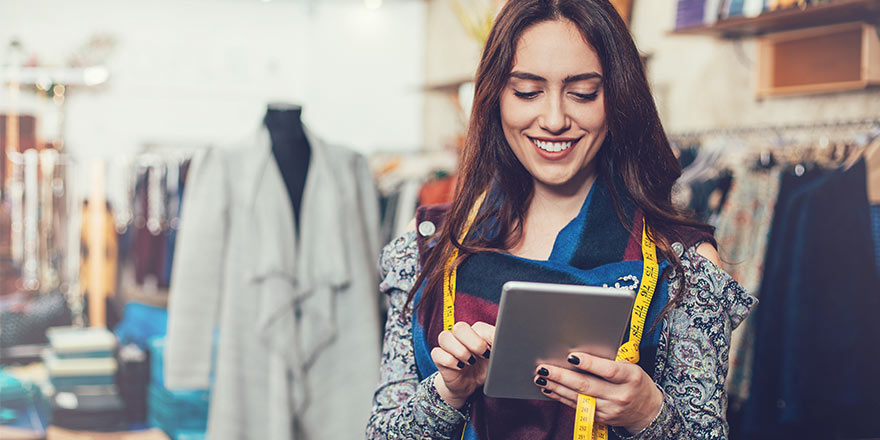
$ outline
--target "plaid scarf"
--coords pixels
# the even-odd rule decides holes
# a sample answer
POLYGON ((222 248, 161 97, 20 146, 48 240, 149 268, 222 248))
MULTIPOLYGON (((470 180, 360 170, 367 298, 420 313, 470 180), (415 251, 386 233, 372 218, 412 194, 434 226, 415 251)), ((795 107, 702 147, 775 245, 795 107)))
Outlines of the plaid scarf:
MULTIPOLYGON (((636 290, 643 271, 640 236, 634 236, 623 225, 614 207, 609 188, 600 177, 595 182, 578 215, 557 235, 550 258, 545 261, 530 260, 498 252, 482 252, 471 255, 458 268, 455 299, 455 320, 471 324, 480 321, 495 325, 503 283, 511 280, 630 288, 636 290)), ((464 434, 464 439, 570 439, 573 434, 575 410, 557 402, 547 401, 492 398, 485 396, 479 388, 470 399, 470 419, 464 434)), ((430 357, 430 350, 437 346, 437 338, 442 329, 442 296, 437 301, 416 309, 413 321, 413 342, 419 374, 423 379, 437 370, 430 357)), ((640 346, 640 366, 652 377, 660 331, 659 327, 644 334, 640 346)), ((647 332, 668 300, 667 277, 661 276, 650 306, 646 324, 647 332)), ((633 231, 642 231, 643 214, 629 198, 620 201, 624 216, 633 231)), ((419 208, 417 222, 432 221, 439 227, 448 209, 448 205, 419 208)), ((420 235, 418 239, 422 264, 433 247, 434 241, 420 235)), ((671 264, 665 259, 660 262, 660 273, 671 264)), ((415 301, 419 302, 424 284, 416 292, 415 301)), ((471 234, 476 234, 488 228, 475 228, 471 234)))

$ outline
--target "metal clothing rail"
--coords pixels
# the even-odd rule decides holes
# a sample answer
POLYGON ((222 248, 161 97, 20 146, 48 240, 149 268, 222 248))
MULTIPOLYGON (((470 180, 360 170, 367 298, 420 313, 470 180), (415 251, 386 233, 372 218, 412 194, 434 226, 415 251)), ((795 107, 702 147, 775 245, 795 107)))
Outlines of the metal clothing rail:
POLYGON ((716 128, 668 133, 668 137, 676 139, 687 138, 696 138, 708 136, 725 135, 741 135, 775 133, 782 133, 796 131, 808 131, 858 127, 862 126, 867 128, 876 127, 880 127, 880 118, 868 118, 864 119, 856 119, 810 123, 806 123, 775 125, 716 128))

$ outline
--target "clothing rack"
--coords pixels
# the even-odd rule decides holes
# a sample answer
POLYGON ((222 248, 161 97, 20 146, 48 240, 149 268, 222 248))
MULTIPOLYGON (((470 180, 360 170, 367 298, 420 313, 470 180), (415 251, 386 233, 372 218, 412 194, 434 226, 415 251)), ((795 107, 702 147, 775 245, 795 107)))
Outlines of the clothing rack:
POLYGON ((880 128, 880 118, 867 118, 863 119, 855 119, 809 123, 773 125, 732 127, 716 128, 687 131, 668 133, 669 137, 675 139, 698 138, 709 136, 744 135, 782 133, 796 131, 808 131, 864 127, 869 128, 880 128))

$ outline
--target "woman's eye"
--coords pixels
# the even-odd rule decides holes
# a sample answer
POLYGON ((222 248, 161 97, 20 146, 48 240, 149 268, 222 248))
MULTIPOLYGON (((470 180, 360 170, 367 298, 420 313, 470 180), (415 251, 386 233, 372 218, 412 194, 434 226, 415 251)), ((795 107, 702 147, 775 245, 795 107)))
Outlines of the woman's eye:
POLYGON ((569 93, 577 99, 583 101, 592 101, 596 99, 598 95, 598 91, 595 92, 586 94, 582 93, 579 93, 571 92, 569 93))
POLYGON ((514 91, 514 95, 519 98, 529 100, 535 98, 540 92, 541 91, 527 92, 514 91))

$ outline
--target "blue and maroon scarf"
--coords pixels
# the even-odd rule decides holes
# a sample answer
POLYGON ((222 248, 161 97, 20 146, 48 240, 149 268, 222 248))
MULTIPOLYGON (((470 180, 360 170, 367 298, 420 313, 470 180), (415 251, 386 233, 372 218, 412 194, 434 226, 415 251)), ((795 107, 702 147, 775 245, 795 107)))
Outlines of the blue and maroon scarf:
MULTIPOLYGON (((600 177, 595 182, 577 217, 559 232, 548 261, 531 260, 497 252, 482 252, 469 256, 458 268, 455 299, 455 321, 464 321, 470 324, 480 321, 495 325, 503 283, 510 280, 619 287, 637 289, 643 270, 640 236, 634 236, 623 225, 615 209, 608 186, 600 177)), ((470 440, 569 439, 573 436, 575 410, 554 401, 487 398, 479 388, 470 399, 470 419, 463 437, 470 440)), ((423 379, 438 370, 429 356, 443 327, 442 316, 442 297, 438 297, 436 304, 426 304, 414 311, 413 328, 413 342, 419 375, 423 379)), ((640 366, 653 377, 660 326, 644 334, 640 346, 640 366)), ((669 299, 666 277, 661 276, 650 306, 646 322, 647 331, 669 299)), ((620 201, 624 216, 633 231, 642 231, 643 214, 629 198, 620 201)), ((419 208, 417 222, 428 220, 440 226, 448 209, 448 205, 419 208)), ((431 238, 418 236, 421 264, 435 244, 431 238)), ((671 264, 665 258, 659 263, 660 273, 671 264)), ((415 303, 421 296, 423 285, 415 294, 415 303)))

